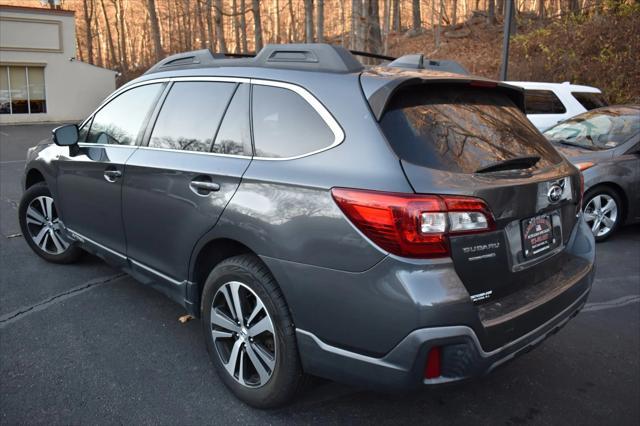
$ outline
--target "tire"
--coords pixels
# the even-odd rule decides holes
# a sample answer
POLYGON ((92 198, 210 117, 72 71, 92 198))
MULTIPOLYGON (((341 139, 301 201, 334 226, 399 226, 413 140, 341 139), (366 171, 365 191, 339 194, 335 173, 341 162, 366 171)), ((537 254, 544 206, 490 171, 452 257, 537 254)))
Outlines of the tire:
POLYGON ((55 207, 55 203, 45 183, 41 182, 32 186, 25 191, 21 199, 18 211, 21 231, 27 243, 34 252, 44 259, 52 263, 65 264, 72 263, 78 260, 83 251, 75 243, 69 241, 61 235, 62 224, 59 219, 55 207))
POLYGON ((254 255, 239 255, 225 260, 216 266, 209 275, 204 286, 201 308, 201 316, 207 349, 220 377, 225 384, 240 400, 256 408, 274 408, 290 402, 305 382, 298 351, 294 326, 284 298, 274 278, 263 263, 254 255), (240 304, 241 315, 236 315, 236 303, 240 304), (241 326, 237 324, 240 317, 241 326))
POLYGON ((621 224, 623 215, 622 203, 620 195, 614 190, 605 186, 590 189, 585 195, 583 205, 583 214, 588 226, 592 229, 596 242, 601 242, 611 237, 621 224))

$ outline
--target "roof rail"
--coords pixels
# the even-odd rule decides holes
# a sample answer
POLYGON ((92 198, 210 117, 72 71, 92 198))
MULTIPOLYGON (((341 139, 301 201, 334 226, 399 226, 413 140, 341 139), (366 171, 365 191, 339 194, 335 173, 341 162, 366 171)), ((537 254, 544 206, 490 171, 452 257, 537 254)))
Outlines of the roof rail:
POLYGON ((363 67, 349 51, 340 46, 335 46, 327 44, 283 44, 279 45, 267 45, 255 55, 247 54, 215 54, 206 49, 177 54, 167 57, 150 68, 145 74, 178 69, 239 66, 250 67, 280 68, 300 70, 319 71, 341 73, 349 73, 362 71, 363 67))
POLYGON ((386 66, 391 67, 417 69, 426 69, 469 75, 469 73, 462 65, 455 61, 449 60, 437 60, 425 59, 423 54, 412 54, 406 55, 395 60, 386 66))

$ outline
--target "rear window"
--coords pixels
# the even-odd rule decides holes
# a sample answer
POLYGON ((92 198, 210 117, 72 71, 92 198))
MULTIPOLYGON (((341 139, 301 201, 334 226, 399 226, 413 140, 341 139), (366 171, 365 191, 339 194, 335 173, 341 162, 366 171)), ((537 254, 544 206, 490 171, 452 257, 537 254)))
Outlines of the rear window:
POLYGON ((540 156, 535 168, 545 168, 561 161, 560 156, 546 140, 534 127, 508 96, 500 92, 476 88, 443 86, 420 89, 411 88, 399 91, 392 100, 380 123, 385 135, 400 158, 425 167, 462 173, 470 173, 505 160, 521 157, 540 156))
POLYGON ((586 110, 590 110, 606 106, 608 105, 604 98, 601 94, 597 93, 579 92, 572 92, 572 94, 575 98, 586 110))
POLYGON ((525 96, 526 114, 562 114, 566 112, 566 109, 560 100, 552 91, 546 90, 525 90, 525 96))

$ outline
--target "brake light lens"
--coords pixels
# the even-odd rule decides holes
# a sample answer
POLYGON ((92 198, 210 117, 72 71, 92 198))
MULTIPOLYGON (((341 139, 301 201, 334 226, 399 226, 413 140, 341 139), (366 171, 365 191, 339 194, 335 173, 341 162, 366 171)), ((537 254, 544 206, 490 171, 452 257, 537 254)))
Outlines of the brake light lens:
POLYGON ((576 208, 576 213, 578 213, 582 210, 582 206, 584 195, 584 176, 581 171, 579 174, 580 184, 580 189, 578 202, 576 208))
POLYGON ((428 354, 424 372, 424 378, 429 379, 433 379, 437 378, 441 376, 441 347, 437 346, 430 349, 428 354))
POLYGON ((332 195, 337 204, 354 225, 370 239, 384 250, 399 256, 415 258, 433 258, 449 256, 448 235, 459 234, 490 231, 495 228, 493 217, 485 202, 476 198, 459 196, 402 194, 340 188, 333 188, 332 195))

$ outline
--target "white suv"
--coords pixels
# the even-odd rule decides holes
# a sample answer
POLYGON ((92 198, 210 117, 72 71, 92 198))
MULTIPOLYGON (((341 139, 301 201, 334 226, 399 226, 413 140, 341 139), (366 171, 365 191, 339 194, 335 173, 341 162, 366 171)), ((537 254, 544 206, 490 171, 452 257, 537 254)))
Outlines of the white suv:
POLYGON ((526 92, 526 107, 527 117, 541 132, 562 121, 589 110, 608 105, 599 89, 588 86, 570 84, 570 82, 556 83, 510 81, 506 83, 524 88, 526 92))

